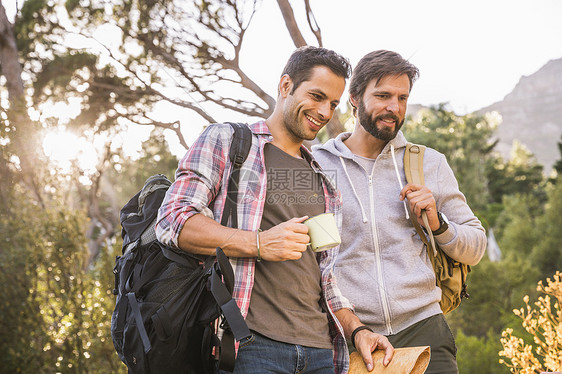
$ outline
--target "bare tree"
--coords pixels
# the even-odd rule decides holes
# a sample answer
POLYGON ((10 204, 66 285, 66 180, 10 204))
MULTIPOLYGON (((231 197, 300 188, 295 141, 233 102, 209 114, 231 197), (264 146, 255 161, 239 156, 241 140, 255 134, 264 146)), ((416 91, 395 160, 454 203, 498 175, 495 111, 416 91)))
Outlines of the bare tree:
POLYGON ((130 0, 111 1, 100 0, 81 7, 77 1, 67 8, 72 24, 63 26, 54 9, 43 9, 25 21, 30 24, 38 21, 39 17, 49 21, 40 23, 44 29, 44 43, 63 45, 61 35, 73 29, 91 41, 96 41, 92 35, 102 26, 120 36, 121 42, 117 47, 97 43, 100 48, 98 52, 60 47, 51 59, 39 58, 30 50, 29 65, 41 65, 35 80, 36 102, 67 99, 71 96, 80 96, 82 101, 82 114, 73 122, 73 126, 84 126, 101 132, 123 120, 140 125, 152 125, 174 131, 184 147, 188 146, 180 130, 181 109, 191 110, 209 122, 215 122, 214 116, 200 105, 215 106, 253 117, 267 117, 272 111, 275 101, 240 67, 240 55, 245 34, 258 6, 258 0, 232 1, 159 1, 141 2, 130 0), (167 102, 178 109, 178 118, 169 122, 157 118, 151 113, 157 103, 167 102), (112 61, 100 67, 101 59, 112 61), (232 92, 238 92, 233 98, 232 92))
MULTIPOLYGON (((66 7, 72 23, 63 25, 54 9, 43 9, 25 21, 29 24, 38 22, 44 29, 44 43, 64 45, 60 36, 74 29, 91 41, 95 40, 101 49, 97 52, 60 47, 51 59, 35 58, 33 49, 29 51, 30 65, 40 65, 34 84, 36 101, 64 100, 71 96, 81 96, 82 114, 73 122, 73 126, 85 126, 100 132, 124 120, 139 125, 152 125, 174 131, 183 146, 188 147, 180 128, 181 109, 192 111, 209 122, 216 122, 212 108, 221 108, 251 117, 267 118, 272 112, 276 100, 256 83, 240 64, 244 38, 248 28, 260 5, 260 0, 193 0, 179 1, 171 0, 140 2, 133 0, 97 0, 86 6, 74 2, 66 7), (168 122, 155 117, 152 111, 157 103, 164 102, 178 108, 178 118, 168 122), (110 30, 122 40, 118 45, 106 45, 92 37, 100 27, 110 30), (101 59, 108 56, 112 62, 100 68, 101 59)), ((307 44, 300 30, 289 0, 277 0, 290 35, 297 47, 307 44)), ((318 44, 322 45, 321 33, 313 14, 309 1, 305 0, 304 5, 308 25, 318 44)))
MULTIPOLYGON (((24 71, 30 78, 29 95, 35 108, 40 110, 42 104, 78 99, 81 106, 80 115, 65 125, 82 133, 116 133, 123 124, 151 125, 175 132, 182 146, 188 148, 180 123, 186 110, 196 114, 210 123, 217 122, 213 114, 216 107, 250 117, 267 118, 273 111, 275 99, 256 83, 240 63, 246 32, 261 3, 259 0, 171 0, 149 1, 125 0, 95 0, 88 2, 67 2, 58 0, 44 3, 25 2, 15 25, 24 71), (178 113, 166 120, 156 116, 154 110, 156 106, 166 102, 170 113, 178 113), (81 37, 86 47, 80 48, 66 43, 70 36, 81 37), (97 32, 102 29, 114 35, 112 41, 96 38, 97 32), (69 17, 60 17, 65 11, 69 17)), ((97 246, 115 232, 110 228, 119 212, 113 212, 109 217, 99 210, 100 184, 106 162, 100 162, 100 169, 92 178, 91 192, 82 195, 86 200, 91 220, 89 232, 103 232, 101 236, 91 237, 90 253, 95 258, 97 246)), ((307 44, 300 30, 289 0, 277 0, 290 35, 296 47, 307 44)), ((318 45, 322 45, 321 34, 308 0, 304 0, 307 23, 318 45)), ((10 75, 19 77, 19 96, 23 103, 25 94, 20 71, 10 75)), ((338 133, 341 125, 337 119, 328 125, 328 134, 338 133)), ((31 134, 28 120, 21 127, 18 120, 17 131, 23 134, 31 134)), ((13 35, 10 53, 17 59, 13 35)), ((12 27, 1 28, 3 40, 12 27)), ((57 119, 45 119, 46 125, 58 123, 57 119)), ((22 168, 29 162, 23 155, 22 168)), ((106 153, 104 159, 112 157, 106 153)))

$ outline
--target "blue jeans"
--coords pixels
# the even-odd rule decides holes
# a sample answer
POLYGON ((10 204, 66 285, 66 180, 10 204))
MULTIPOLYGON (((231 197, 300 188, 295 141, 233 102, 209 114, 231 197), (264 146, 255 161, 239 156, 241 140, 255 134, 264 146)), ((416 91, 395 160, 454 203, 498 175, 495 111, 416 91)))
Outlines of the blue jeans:
MULTIPOLYGON (((235 364, 234 374, 265 374, 269 373, 284 374, 335 374, 332 349, 326 349, 307 347, 275 341, 253 332, 251 336, 241 341, 235 364)), ((227 374, 226 372, 220 371, 221 374, 227 374)))

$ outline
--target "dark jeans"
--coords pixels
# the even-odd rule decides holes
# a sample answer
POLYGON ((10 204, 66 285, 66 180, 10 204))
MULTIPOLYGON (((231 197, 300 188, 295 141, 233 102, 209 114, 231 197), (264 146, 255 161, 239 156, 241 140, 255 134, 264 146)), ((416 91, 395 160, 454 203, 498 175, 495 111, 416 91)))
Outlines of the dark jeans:
MULTIPOLYGON (((263 374, 272 373, 301 374, 334 374, 333 353, 332 349, 325 349, 308 347, 275 341, 253 332, 251 336, 241 341, 236 360, 234 374, 263 374)), ((221 371, 220 374, 226 374, 226 372, 221 371)))
POLYGON ((431 349, 431 356, 430 363, 425 374, 458 374, 458 369, 456 359, 456 347, 453 335, 442 313, 423 320, 396 334, 388 336, 388 339, 395 348, 417 346, 425 346, 429 345, 431 349))

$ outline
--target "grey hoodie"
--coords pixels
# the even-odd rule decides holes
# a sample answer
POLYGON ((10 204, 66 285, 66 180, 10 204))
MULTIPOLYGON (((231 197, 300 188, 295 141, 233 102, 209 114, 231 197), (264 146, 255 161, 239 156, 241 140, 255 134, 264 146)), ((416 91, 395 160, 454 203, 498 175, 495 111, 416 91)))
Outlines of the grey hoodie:
MULTIPOLYGON (((384 148, 374 163, 372 174, 357 162, 357 158, 343 142, 352 134, 344 133, 320 146, 313 147, 313 155, 327 173, 334 176, 343 199, 343 219, 340 226, 342 241, 335 268, 336 277, 341 292, 354 306, 355 312, 362 322, 378 333, 386 335, 394 334, 428 317, 441 313, 440 305, 441 291, 435 284, 435 276, 424 245, 411 222, 407 217, 404 204, 399 198, 401 186, 406 184, 403 160, 404 152, 407 141, 400 131, 384 148)), ((467 204, 464 196, 459 190, 457 181, 444 155, 427 147, 424 158, 424 176, 426 185, 434 195, 438 211, 446 215, 449 220, 449 229, 434 239, 451 258, 469 265, 476 265, 483 256, 486 246, 486 237, 484 229, 467 204)))

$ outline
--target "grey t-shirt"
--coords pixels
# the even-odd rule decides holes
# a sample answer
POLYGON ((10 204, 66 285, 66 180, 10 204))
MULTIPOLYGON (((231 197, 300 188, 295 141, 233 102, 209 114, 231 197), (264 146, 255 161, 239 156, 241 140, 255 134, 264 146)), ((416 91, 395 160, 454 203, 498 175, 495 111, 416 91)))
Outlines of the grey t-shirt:
MULTIPOLYGON (((250 329, 270 338, 278 341, 312 347, 333 349, 329 334, 328 319, 320 304, 321 296, 321 275, 315 254, 309 247, 300 259, 278 262, 262 261, 256 264, 255 274, 249 310, 246 321, 250 329)), ((325 205, 321 177, 314 172, 306 160, 293 157, 271 144, 266 144, 264 152, 267 175, 267 191, 263 217, 260 228, 266 230, 294 217, 311 216, 324 213, 325 205)))

